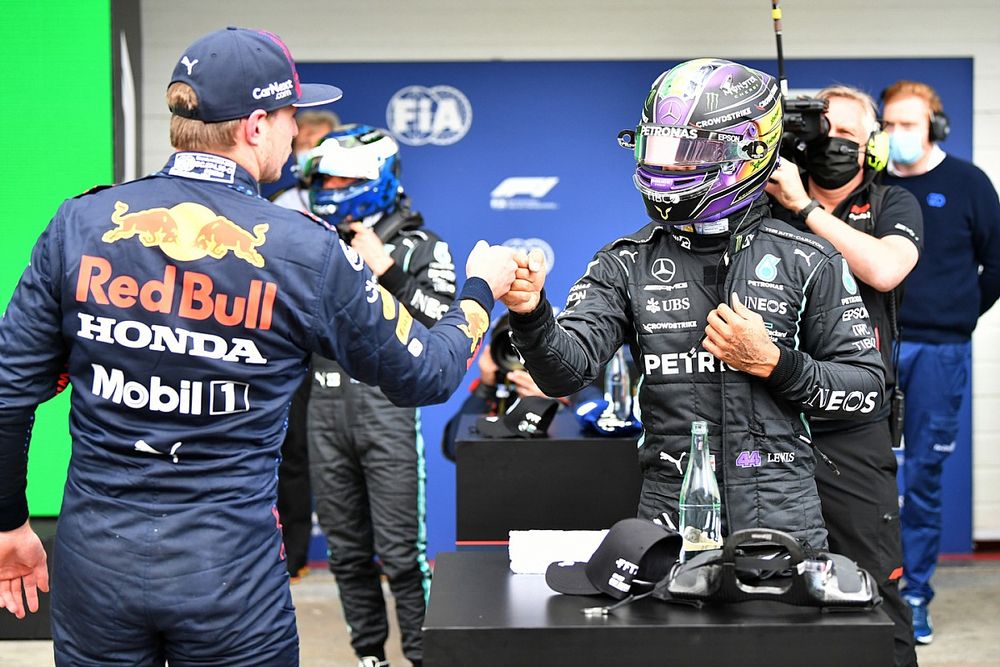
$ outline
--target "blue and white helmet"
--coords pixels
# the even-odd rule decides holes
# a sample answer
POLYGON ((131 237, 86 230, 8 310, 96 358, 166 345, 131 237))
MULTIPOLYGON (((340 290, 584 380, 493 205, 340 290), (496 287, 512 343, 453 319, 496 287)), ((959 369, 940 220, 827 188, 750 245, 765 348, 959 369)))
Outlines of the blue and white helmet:
POLYGON ((310 191, 310 207, 313 213, 334 225, 347 221, 360 221, 377 214, 385 215, 395 211, 402 189, 399 180, 400 165, 398 144, 386 131, 367 125, 345 125, 326 135, 315 148, 310 150, 304 168, 304 175, 310 191), (361 180, 341 188, 324 188, 327 175, 361 180))

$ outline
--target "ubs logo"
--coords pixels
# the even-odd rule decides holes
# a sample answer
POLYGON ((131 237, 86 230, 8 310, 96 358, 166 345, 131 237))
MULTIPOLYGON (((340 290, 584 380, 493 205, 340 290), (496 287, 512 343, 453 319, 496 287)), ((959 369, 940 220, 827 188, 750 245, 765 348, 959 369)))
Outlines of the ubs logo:
POLYGON ((673 260, 666 258, 658 258, 653 263, 650 270, 652 276, 662 283, 668 284, 673 280, 676 270, 673 260))

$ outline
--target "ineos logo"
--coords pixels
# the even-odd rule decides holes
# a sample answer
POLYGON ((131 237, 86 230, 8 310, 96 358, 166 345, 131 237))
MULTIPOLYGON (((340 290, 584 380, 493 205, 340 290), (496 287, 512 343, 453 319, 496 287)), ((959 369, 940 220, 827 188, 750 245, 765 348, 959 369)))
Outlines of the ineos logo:
POLYGON ((661 282, 667 284, 673 280, 676 269, 674 262, 668 258, 658 258, 653 263, 650 271, 652 276, 661 282))

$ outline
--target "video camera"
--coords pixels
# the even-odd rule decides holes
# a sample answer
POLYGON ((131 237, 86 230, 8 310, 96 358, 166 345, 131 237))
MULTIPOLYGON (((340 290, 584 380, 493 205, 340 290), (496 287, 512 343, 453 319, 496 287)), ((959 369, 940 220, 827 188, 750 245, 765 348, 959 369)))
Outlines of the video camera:
POLYGON ((829 123, 825 115, 828 108, 828 100, 803 96, 795 98, 789 98, 783 95, 782 99, 783 109, 783 121, 784 127, 779 152, 781 156, 794 162, 801 163, 797 158, 803 155, 808 144, 818 139, 826 137, 829 132, 829 123))

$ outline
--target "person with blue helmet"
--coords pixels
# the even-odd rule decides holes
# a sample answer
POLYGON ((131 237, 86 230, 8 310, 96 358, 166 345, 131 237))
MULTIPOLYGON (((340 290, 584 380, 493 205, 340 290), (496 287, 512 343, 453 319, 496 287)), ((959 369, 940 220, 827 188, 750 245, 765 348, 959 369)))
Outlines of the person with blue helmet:
MULTIPOLYGON (((422 660, 422 626, 430 580, 426 551, 424 512, 425 463, 417 410, 396 406, 378 389, 355 381, 336 361, 314 354, 308 414, 308 433, 311 480, 319 522, 328 540, 330 569, 335 575, 354 650, 365 667, 385 664, 384 645, 388 635, 387 615, 376 557, 395 597, 404 655, 418 667, 422 660)), ((412 209, 400 183, 399 145, 386 131, 366 125, 347 125, 326 135, 308 155, 303 173, 309 185, 310 209, 347 240, 371 268, 382 287, 399 300, 418 321, 430 326, 446 313, 456 295, 455 268, 447 243, 424 226, 422 216, 412 209)))

